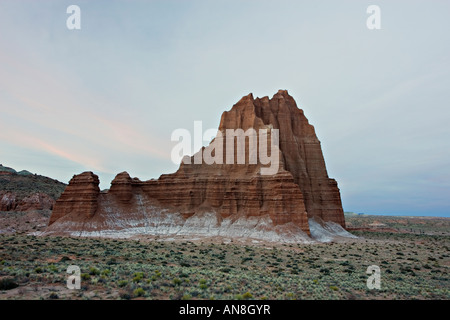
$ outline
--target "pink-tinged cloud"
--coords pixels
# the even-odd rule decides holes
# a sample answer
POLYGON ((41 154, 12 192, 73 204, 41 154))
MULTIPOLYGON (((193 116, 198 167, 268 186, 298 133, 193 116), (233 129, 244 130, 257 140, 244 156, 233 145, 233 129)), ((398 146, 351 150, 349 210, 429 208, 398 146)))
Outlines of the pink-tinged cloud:
POLYGON ((61 158, 75 163, 84 167, 102 172, 110 173, 99 161, 93 157, 85 156, 83 152, 77 152, 74 150, 69 150, 68 147, 63 147, 51 144, 35 136, 29 135, 25 133, 16 131, 13 136, 5 134, 12 129, 6 126, 5 130, 0 131, 0 139, 7 141, 11 144, 17 145, 32 150, 43 151, 61 158))
POLYGON ((104 151, 100 158, 107 158, 111 154, 124 153, 170 160, 170 137, 162 139, 145 128, 125 123, 114 118, 114 111, 109 114, 103 114, 97 111, 92 107, 100 102, 108 106, 109 110, 122 110, 114 101, 109 101, 102 96, 88 95, 84 93, 84 88, 77 88, 70 83, 70 78, 64 77, 54 67, 43 64, 31 63, 21 55, 15 56, 10 53, 0 52, 0 59, 7 63, 0 68, 6 73, 0 77, 0 84, 6 94, 7 100, 2 99, 2 114, 13 116, 15 122, 9 124, 12 130, 17 131, 21 130, 21 125, 25 122, 32 124, 38 129, 32 133, 35 139, 40 139, 38 144, 45 150, 71 160, 81 161, 86 166, 97 161, 96 167, 100 167, 97 160, 90 160, 88 156, 79 157, 74 153, 89 154, 94 159, 99 147, 104 151), (58 142, 63 134, 67 141, 62 148, 58 142), (75 145, 84 145, 72 151, 68 149, 71 142, 75 145))

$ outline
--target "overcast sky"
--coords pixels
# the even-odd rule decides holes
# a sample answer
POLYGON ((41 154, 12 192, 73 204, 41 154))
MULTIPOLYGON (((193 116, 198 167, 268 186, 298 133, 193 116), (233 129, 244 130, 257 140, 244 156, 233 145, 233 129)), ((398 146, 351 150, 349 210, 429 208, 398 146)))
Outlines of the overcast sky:
POLYGON ((73 175, 86 171, 93 171, 100 176, 102 188, 108 188, 115 174, 124 171, 145 180, 176 171, 177 167, 170 159, 172 132, 179 127, 192 130, 195 119, 203 121, 204 130, 218 127, 220 115, 250 91, 256 96, 272 96, 279 89, 287 89, 313 125, 321 142, 329 175, 337 180, 340 187, 344 210, 377 214, 450 216, 450 5, 450 1, 266 1, 262 0, 152 1, 34 1, 1 0, 0 8, 0 163, 18 170, 26 169, 67 183, 73 175), (76 3, 81 9, 81 30, 70 30, 66 27, 67 7, 76 3), (366 8, 373 3, 381 8, 381 30, 368 30, 366 8))

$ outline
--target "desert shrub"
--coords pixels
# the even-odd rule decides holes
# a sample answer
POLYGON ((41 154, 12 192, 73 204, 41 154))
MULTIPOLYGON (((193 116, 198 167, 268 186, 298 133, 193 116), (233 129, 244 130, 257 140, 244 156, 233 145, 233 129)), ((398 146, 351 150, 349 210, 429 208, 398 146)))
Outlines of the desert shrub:
POLYGON ((111 273, 112 272, 108 269, 106 269, 102 271, 101 274, 103 276, 109 276, 111 273))
POLYGON ((4 279, 0 279, 0 290, 10 290, 15 288, 19 286, 14 280, 15 279, 9 278, 2 278, 4 279))
POLYGON ((100 274, 100 270, 94 267, 90 267, 89 272, 90 275, 98 275, 100 274))
POLYGON ((143 279, 144 275, 143 272, 138 272, 134 273, 132 281, 134 282, 138 282, 143 279))
POLYGON ((146 291, 142 288, 138 288, 134 290, 133 293, 135 297, 140 297, 145 295, 146 291))
POLYGON ((60 262, 64 262, 72 260, 69 258, 70 257, 64 256, 60 259, 60 262))
POLYGON ((58 299, 59 298, 58 294, 57 294, 53 292, 49 295, 49 299, 58 299))
POLYGON ((121 280, 118 282, 118 286, 121 287, 125 287, 128 283, 128 281, 126 280, 121 280))
POLYGON ((355 270, 353 266, 351 266, 349 267, 344 270, 344 272, 352 274, 350 273, 354 273, 355 270))
POLYGON ((330 273, 330 269, 326 268, 321 268, 320 271, 322 273, 325 275, 329 275, 330 273))
POLYGON ((84 281, 90 280, 91 277, 90 276, 88 273, 83 273, 80 275, 82 280, 86 280, 84 281))
POLYGON ((253 297, 253 295, 249 292, 248 291, 242 295, 242 298, 246 300, 252 299, 253 297))
POLYGON ((159 277, 160 276, 155 275, 154 274, 151 278, 152 281, 156 281, 159 277))
POLYGON ((34 270, 35 273, 42 273, 43 271, 44 270, 40 267, 36 267, 34 270))
POLYGON ((58 272, 58 268, 54 265, 53 264, 49 266, 49 270, 53 272, 58 272))
POLYGON ((338 287, 336 286, 330 286, 330 289, 334 291, 338 291, 338 287))
POLYGON ((131 297, 129 293, 127 292, 120 292, 119 297, 120 295, 120 298, 124 300, 128 300, 132 298, 131 297))
POLYGON ((201 283, 199 287, 204 290, 208 288, 208 285, 203 283, 202 284, 201 283))
POLYGON ((173 284, 175 285, 179 285, 183 282, 178 278, 174 278, 172 281, 173 284))
POLYGON ((225 267, 218 270, 225 273, 228 273, 232 270, 229 268, 225 267))

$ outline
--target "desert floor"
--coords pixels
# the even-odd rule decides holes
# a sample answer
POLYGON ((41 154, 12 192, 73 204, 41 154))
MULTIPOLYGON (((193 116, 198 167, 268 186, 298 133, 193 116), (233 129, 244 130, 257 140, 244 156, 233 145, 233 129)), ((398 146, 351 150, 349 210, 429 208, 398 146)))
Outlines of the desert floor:
POLYGON ((223 239, 172 240, 152 238, 136 240, 47 237, 32 236, 27 233, 42 229, 44 217, 36 220, 35 215, 0 213, 0 222, 10 224, 18 219, 27 220, 29 216, 28 229, 2 225, 4 231, 0 236, 0 299, 350 299, 450 299, 449 269, 450 265, 450 218, 418 218, 375 216, 350 216, 345 219, 351 232, 361 238, 335 243, 299 244, 279 244, 234 240, 230 242, 223 239), (67 269, 69 265, 77 265, 81 271, 81 289, 68 289, 66 284, 69 276, 67 269), (380 289, 368 289, 367 284, 367 268, 373 264, 380 268, 380 289))

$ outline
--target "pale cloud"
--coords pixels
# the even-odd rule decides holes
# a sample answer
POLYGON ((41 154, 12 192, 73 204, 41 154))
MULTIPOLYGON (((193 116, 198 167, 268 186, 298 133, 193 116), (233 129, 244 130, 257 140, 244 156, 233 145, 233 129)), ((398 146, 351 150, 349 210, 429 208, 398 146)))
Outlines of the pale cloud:
MULTIPOLYGON (((85 167, 104 172, 110 172, 110 166, 115 153, 127 153, 139 156, 155 157, 161 159, 170 160, 170 145, 156 134, 151 134, 151 131, 113 118, 110 114, 98 113, 93 106, 106 98, 83 94, 77 96, 76 92, 82 92, 83 88, 75 88, 69 79, 64 79, 52 65, 41 64, 37 67, 19 55, 18 59, 3 52, 0 57, 8 66, 0 78, 0 82, 5 94, 2 103, 2 112, 4 120, 8 117, 13 120, 3 124, 0 137, 31 148, 42 150, 80 164, 85 167), (23 127, 18 130, 18 123, 33 125, 33 127, 23 127), (62 142, 61 136, 66 137, 62 142)), ((112 111, 120 108, 114 101, 103 101, 112 111)), ((11 52, 19 48, 10 48, 11 52)))

